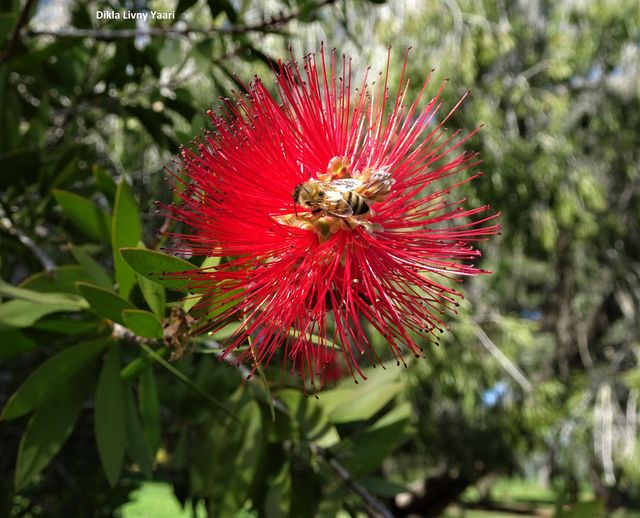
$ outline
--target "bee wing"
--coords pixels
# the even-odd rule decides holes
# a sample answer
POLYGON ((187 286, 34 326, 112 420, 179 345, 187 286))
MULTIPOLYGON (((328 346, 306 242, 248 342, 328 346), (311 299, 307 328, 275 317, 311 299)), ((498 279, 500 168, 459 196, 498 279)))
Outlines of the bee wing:
POLYGON ((376 201, 381 201, 390 191, 392 186, 395 182, 391 174, 384 169, 382 169, 372 173, 368 180, 361 185, 356 191, 359 194, 368 199, 376 201))
POLYGON ((352 191, 362 186, 362 182, 360 180, 353 178, 349 178, 347 179, 340 179, 330 182, 330 186, 335 189, 341 193, 352 191))
POLYGON ((342 180, 338 180, 330 183, 325 190, 325 197, 322 204, 322 208, 329 214, 340 217, 349 217, 354 213, 352 208, 343 197, 343 192, 335 186, 333 184, 342 180))

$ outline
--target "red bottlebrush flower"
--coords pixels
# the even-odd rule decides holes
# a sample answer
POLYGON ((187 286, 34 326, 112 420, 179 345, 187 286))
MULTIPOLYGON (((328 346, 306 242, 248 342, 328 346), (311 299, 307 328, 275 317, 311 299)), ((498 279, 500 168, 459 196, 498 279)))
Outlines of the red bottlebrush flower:
POLYGON ((210 112, 212 127, 193 148, 181 151, 186 178, 179 187, 180 204, 169 207, 171 216, 191 229, 186 234, 173 234, 179 250, 188 254, 228 258, 214 270, 184 273, 194 290, 204 294, 197 307, 205 316, 201 329, 216 330, 233 320, 241 325, 226 349, 227 354, 250 340, 253 348, 238 355, 239 360, 267 363, 278 353, 314 385, 323 384, 334 349, 340 349, 347 371, 363 377, 359 360, 364 356, 374 363, 379 360, 365 332, 365 320, 385 338, 399 363, 404 352, 422 355, 417 340, 437 341, 437 333, 444 329, 443 314, 453 310, 462 294, 446 285, 449 280, 487 272, 465 262, 481 255, 471 244, 498 232, 498 225, 486 223, 498 214, 489 214, 489 207, 463 208, 464 199, 451 198, 452 189, 480 175, 467 172, 479 163, 477 154, 458 150, 475 131, 464 137, 444 132, 444 124, 463 99, 446 115, 441 114, 441 89, 421 108, 429 78, 415 101, 407 104, 406 57, 397 94, 391 98, 387 89, 388 67, 381 83, 370 88, 366 76, 360 89, 352 85, 350 60, 308 54, 301 66, 293 60, 273 65, 278 93, 274 98, 258 78, 233 99, 225 99, 219 116, 210 112), (438 181, 456 175, 460 177, 443 185, 438 181))

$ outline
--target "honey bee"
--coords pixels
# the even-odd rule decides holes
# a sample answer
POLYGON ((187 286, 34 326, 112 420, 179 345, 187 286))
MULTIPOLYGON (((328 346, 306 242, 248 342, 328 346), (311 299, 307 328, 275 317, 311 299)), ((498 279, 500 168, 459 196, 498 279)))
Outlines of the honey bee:
POLYGON ((293 199, 295 204, 311 209, 312 214, 317 215, 323 213, 341 218, 367 215, 370 211, 370 203, 378 201, 383 201, 389 193, 392 185, 396 181, 391 178, 391 174, 382 169, 374 172, 367 168, 359 178, 345 178, 328 181, 309 180, 296 186, 293 193, 293 199))

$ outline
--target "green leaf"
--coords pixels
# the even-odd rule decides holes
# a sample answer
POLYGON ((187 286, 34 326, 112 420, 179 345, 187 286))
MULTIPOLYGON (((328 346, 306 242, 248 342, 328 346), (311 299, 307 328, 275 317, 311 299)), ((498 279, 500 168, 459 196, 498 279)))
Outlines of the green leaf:
POLYGON ((113 213, 112 242, 116 280, 119 284, 119 293, 124 298, 128 298, 136 280, 134 272, 120 254, 120 248, 125 247, 136 246, 141 239, 141 230, 136 201, 130 187, 123 178, 118 185, 113 213))
POLYGON ((210 335, 213 339, 221 343, 228 339, 232 337, 236 331, 241 328, 242 324, 241 322, 233 322, 228 324, 222 328, 218 331, 210 335))
POLYGON ((164 277, 168 273, 177 273, 198 270, 195 266, 185 260, 158 252, 139 248, 123 248, 119 251, 124 259, 131 268, 141 275, 168 288, 176 290, 186 290, 189 279, 185 278, 164 277))
POLYGON ((80 320, 73 318, 64 318, 64 314, 57 317, 55 316, 44 318, 33 324, 33 328, 49 332, 71 336, 89 332, 95 330, 99 324, 93 317, 93 315, 87 315, 92 319, 86 320, 80 320))
POLYGON ((64 311, 75 311, 75 309, 71 309, 52 304, 44 304, 23 300, 12 300, 0 305, 0 323, 10 327, 21 328, 28 327, 32 325, 42 317, 49 314, 64 311))
POLYGON ((154 314, 147 311, 135 309, 125 309, 122 313, 124 324, 127 327, 136 334, 144 337, 160 339, 163 337, 163 329, 161 324, 157 317, 154 314))
MULTIPOLYGON (((164 67, 170 67, 179 65, 183 63, 185 59, 185 55, 178 40, 167 39, 163 41, 163 46, 158 53, 158 62, 164 67)), ((162 101, 167 105, 171 105, 169 103, 171 99, 166 98, 162 101)))
POLYGON ((16 329, 6 329, 1 331, 2 335, 2 341, 0 344, 0 359, 9 358, 37 348, 38 344, 20 331, 16 329))
POLYGON ((125 325, 122 314, 123 310, 128 309, 134 309, 131 304, 111 291, 105 289, 88 283, 80 282, 76 284, 79 292, 88 302, 92 309, 100 316, 125 325))
POLYGON ((36 368, 9 399, 0 416, 0 420, 6 420, 19 417, 35 409, 51 397, 51 388, 64 383, 79 370, 94 358, 110 343, 109 339, 103 338, 97 340, 70 347, 50 358, 36 368))
POLYGON ((197 3, 197 0, 179 0, 176 10, 176 17, 178 17, 184 12, 190 8, 197 3))
POLYGON ((599 518, 606 515, 605 510, 605 503, 601 500, 596 499, 588 501, 576 503, 568 509, 564 509, 560 508, 555 515, 556 518, 599 518))
POLYGON ((368 381, 363 384, 354 385, 351 380, 344 380, 336 388, 323 392, 319 400, 320 404, 328 414, 331 422, 336 423, 346 423, 370 419, 402 391, 403 383, 397 380, 401 369, 396 369, 395 365, 390 369, 366 369, 368 381))
POLYGON ((92 169, 95 180, 98 187, 109 199, 112 203, 115 200, 117 189, 116 185, 108 171, 107 171, 95 164, 94 164, 92 169))
POLYGON ((81 410, 84 397, 83 384, 71 383, 55 384, 59 389, 49 400, 38 408, 29 422, 19 444, 15 475, 15 491, 20 491, 37 475, 45 468, 61 448, 72 432, 81 410))
POLYGON ((92 280, 88 273, 81 266, 73 265, 58 266, 51 272, 43 271, 30 276, 21 282, 18 287, 39 292, 53 292, 77 294, 75 283, 82 281, 88 282, 92 280))
POLYGON ((141 471, 148 480, 152 477, 152 460, 137 410, 135 406, 133 397, 130 389, 125 389, 126 431, 126 449, 131 459, 139 465, 141 471))
POLYGON ((124 388, 120 375, 121 361, 120 344, 113 344, 108 350, 98 382, 95 404, 95 432, 100 459, 109 484, 113 487, 118 481, 124 460, 126 435, 125 430, 125 411, 124 388))
POLYGON ((227 0, 207 0, 208 5, 210 10, 212 19, 215 19, 220 13, 224 12, 231 23, 237 22, 237 14, 234 9, 232 4, 227 0))
POLYGON ((175 147, 177 147, 177 143, 173 135, 167 129, 171 127, 172 121, 168 114, 161 112, 157 112, 152 109, 144 107, 140 105, 126 105, 125 109, 130 116, 135 117, 149 134, 155 142, 158 145, 173 152, 175 147))
MULTIPOLYGON (((126 381, 138 376, 141 372, 154 362, 154 360, 146 351, 144 355, 139 356, 127 364, 121 371, 121 378, 126 381)), ((169 350, 165 345, 153 351, 162 358, 169 356, 169 350)))
POLYGON ((219 417, 213 417, 199 447, 199 456, 191 462, 192 481, 200 484, 205 493, 210 496, 209 514, 213 516, 233 516, 237 510, 241 508, 248 497, 262 459, 266 441, 260 411, 256 401, 247 396, 242 397, 243 389, 239 388, 232 398, 243 397, 238 403, 237 413, 239 422, 230 422, 228 419, 221 423, 219 417), (209 460, 216 459, 216 463, 209 460))
POLYGON ((83 268, 87 273, 93 282, 106 288, 111 289, 113 285, 113 281, 102 266, 96 261, 84 250, 78 246, 72 245, 71 250, 72 254, 76 260, 83 268))
POLYGON ((268 518, 288 518, 290 513, 292 488, 291 469, 289 462, 285 462, 276 477, 269 482, 264 506, 265 508, 265 516, 268 518))
POLYGON ((77 194, 62 190, 54 189, 53 194, 56 200, 72 223, 88 237, 108 244, 111 240, 111 219, 108 213, 101 209, 90 200, 77 194))
POLYGON ((227 414, 228 416, 235 417, 224 405, 208 393, 192 382, 190 378, 167 361, 160 354, 144 344, 140 344, 141 348, 151 357, 179 380, 192 390, 201 396, 213 406, 227 414))
POLYGON ((326 414, 317 400, 308 398, 298 390, 284 389, 277 393, 277 397, 286 407, 289 415, 279 415, 274 431, 278 434, 277 441, 292 439, 296 442, 301 439, 313 441, 320 446, 327 448, 333 446, 341 440, 336 428, 330 423, 326 414))
POLYGON ((336 454, 343 459, 346 468, 356 477, 370 474, 376 471, 387 456, 404 442, 410 438, 411 434, 410 418, 412 409, 410 403, 404 403, 393 410, 377 421, 373 425, 350 436, 338 443, 334 449, 336 454))
POLYGON ((408 492, 411 490, 408 486, 377 477, 370 477, 359 480, 360 484, 374 494, 384 498, 394 498, 398 493, 408 492))
POLYGON ((56 305, 62 310, 72 311, 86 309, 88 306, 84 300, 76 295, 61 293, 42 293, 14 286, 0 279, 0 296, 8 297, 48 305, 56 305))
POLYGON ((189 303, 191 307, 189 311, 195 318, 214 321, 227 312, 242 301, 243 288, 229 289, 224 287, 231 282, 226 280, 219 283, 214 290, 209 293, 202 295, 199 299, 196 295, 189 303))
POLYGON ((161 319, 164 318, 166 301, 165 287, 138 274, 136 274, 139 285, 146 303, 156 316, 161 319))
POLYGON ((160 408, 160 404, 157 386, 154 372, 151 367, 147 367, 141 372, 139 384, 138 397, 138 404, 142 420, 143 428, 150 451, 153 458, 160 444, 161 431, 160 408))

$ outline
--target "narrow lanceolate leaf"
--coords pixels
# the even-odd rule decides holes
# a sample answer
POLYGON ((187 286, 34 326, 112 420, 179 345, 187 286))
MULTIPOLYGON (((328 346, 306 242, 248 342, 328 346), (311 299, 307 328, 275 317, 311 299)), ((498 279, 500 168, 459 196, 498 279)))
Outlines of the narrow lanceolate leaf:
POLYGON ((86 251, 75 245, 71 247, 71 251, 78 264, 80 264, 95 283, 106 288, 111 289, 113 285, 113 281, 102 266, 86 252, 86 251))
POLYGON ((120 254, 120 248, 136 246, 141 237, 141 230, 137 204, 130 187, 123 178, 118 185, 113 213, 112 240, 114 263, 116 279, 119 285, 119 294, 127 299, 136 281, 134 272, 124 260, 120 254))
POLYGON ((129 266, 141 275, 170 289, 179 290, 185 290, 188 279, 177 278, 173 276, 167 276, 166 274, 197 270, 195 266, 185 260, 159 252, 138 248, 124 248, 120 250, 122 256, 129 266))
POLYGON ((5 326, 17 328, 22 328, 31 326, 41 318, 49 314, 64 311, 75 311, 75 309, 70 309, 66 307, 53 304, 42 304, 25 300, 12 300, 0 305, 0 324, 5 326))
POLYGON ((138 398, 138 404, 142 420, 143 428, 149 449, 152 456, 154 456, 160 444, 161 427, 160 414, 160 404, 157 386, 154 372, 151 367, 147 367, 141 372, 139 385, 138 398))
POLYGON ((135 334, 149 338, 161 339, 163 336, 163 329, 160 321, 154 314, 147 311, 135 309, 125 309, 122 313, 125 326, 135 333, 135 334))
POLYGON ((58 306, 63 310, 69 310, 71 311, 85 309, 89 306, 80 296, 64 293, 44 293, 37 291, 14 286, 0 279, 0 296, 3 296, 33 302, 58 306))
POLYGON ((18 492, 23 488, 49 464, 52 459, 58 452, 71 433, 74 427, 81 410, 84 392, 82 384, 76 382, 68 384, 56 385, 59 389, 46 403, 38 408, 29 422, 19 446, 15 474, 15 487, 18 492))
POLYGON ((109 484, 113 487, 119 479, 124 459, 126 435, 124 387, 120 376, 121 362, 120 344, 113 344, 108 351, 98 382, 95 405, 95 432, 100 459, 109 484))
POLYGON ((108 213, 101 209, 90 200, 74 193, 61 190, 54 190, 53 193, 56 200, 72 223, 88 237, 102 242, 109 243, 111 239, 111 219, 108 213))
POLYGON ((56 268, 51 272, 39 272, 28 277, 19 284, 19 287, 42 293, 44 292, 48 293, 55 292, 73 294, 77 294, 75 283, 80 281, 91 282, 91 279, 87 272, 81 266, 75 265, 64 265, 56 268))
POLYGON ((103 338, 97 340, 70 347, 52 357, 36 368, 26 380, 9 399, 0 416, 0 420, 6 420, 22 416, 38 407, 49 399, 52 395, 51 388, 63 384, 80 369, 93 359, 110 343, 109 339, 103 338))
POLYGON ((85 298, 93 310, 100 316, 106 318, 124 325, 124 321, 122 315, 122 311, 126 309, 134 309, 132 305, 127 301, 111 291, 89 283, 79 282, 76 286, 81 295, 85 298))
POLYGON ((124 392, 125 401, 126 423, 126 449, 130 458, 137 464, 147 479, 151 478, 152 474, 152 460, 150 452, 133 398, 130 388, 126 388, 124 392))

